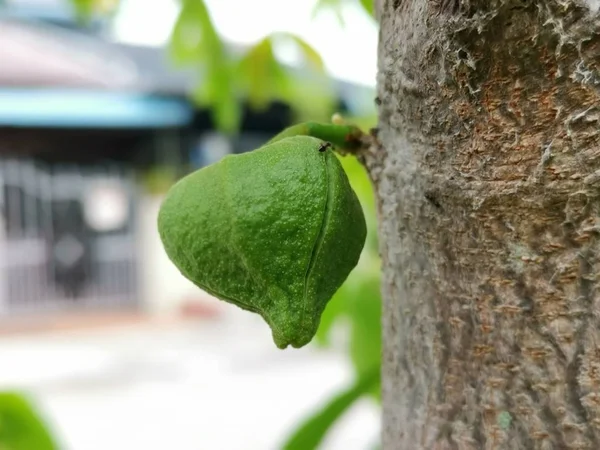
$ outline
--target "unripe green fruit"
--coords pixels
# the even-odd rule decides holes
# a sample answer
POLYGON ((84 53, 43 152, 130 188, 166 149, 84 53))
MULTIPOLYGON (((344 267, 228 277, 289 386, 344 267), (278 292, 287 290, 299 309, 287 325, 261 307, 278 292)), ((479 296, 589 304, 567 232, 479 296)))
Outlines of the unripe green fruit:
POLYGON ((199 170, 183 178, 170 189, 161 207, 158 220, 158 229, 167 254, 183 275, 203 290, 223 300, 261 315, 271 328, 275 343, 280 349, 291 345, 298 348, 309 343, 317 331, 322 313, 328 302, 358 262, 366 237, 365 219, 359 202, 340 163, 326 142, 307 136, 295 136, 278 141, 248 153, 227 156, 217 163, 199 170))

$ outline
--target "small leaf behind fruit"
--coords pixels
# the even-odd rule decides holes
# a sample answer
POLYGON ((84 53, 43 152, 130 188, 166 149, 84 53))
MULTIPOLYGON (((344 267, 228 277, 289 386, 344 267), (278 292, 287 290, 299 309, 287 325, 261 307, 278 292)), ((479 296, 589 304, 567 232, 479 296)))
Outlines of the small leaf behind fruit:
POLYGON ((341 392, 330 400, 321 410, 302 424, 282 448, 285 450, 299 450, 316 449, 336 421, 360 398, 365 394, 372 391, 380 382, 380 369, 378 367, 367 373, 363 373, 352 386, 341 392))

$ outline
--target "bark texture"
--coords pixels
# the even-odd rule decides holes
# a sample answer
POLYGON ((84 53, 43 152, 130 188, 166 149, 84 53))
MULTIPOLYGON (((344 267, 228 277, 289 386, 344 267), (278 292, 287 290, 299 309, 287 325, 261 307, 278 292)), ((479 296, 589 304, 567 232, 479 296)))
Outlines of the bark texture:
POLYGON ((384 449, 600 449, 600 98, 600 21, 597 0, 380 0, 379 4, 380 36, 378 94, 381 145, 364 156, 375 186, 379 204, 381 251, 384 267, 384 449))

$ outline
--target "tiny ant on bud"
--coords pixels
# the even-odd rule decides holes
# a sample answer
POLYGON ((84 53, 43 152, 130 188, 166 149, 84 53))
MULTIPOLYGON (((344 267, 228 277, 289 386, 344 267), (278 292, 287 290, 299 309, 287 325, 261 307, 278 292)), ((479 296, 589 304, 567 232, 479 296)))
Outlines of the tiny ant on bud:
POLYGON ((332 147, 332 144, 329 142, 325 142, 321 144, 318 150, 320 151, 318 152, 325 152, 327 149, 332 147))

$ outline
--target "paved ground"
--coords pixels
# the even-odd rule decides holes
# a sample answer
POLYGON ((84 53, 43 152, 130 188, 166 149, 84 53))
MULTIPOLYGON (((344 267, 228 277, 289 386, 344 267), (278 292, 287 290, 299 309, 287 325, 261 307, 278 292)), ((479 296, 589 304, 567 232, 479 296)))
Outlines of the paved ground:
MULTIPOLYGON (((65 450, 279 450, 282 440, 298 421, 351 379, 352 374, 344 355, 312 349, 278 351, 273 345, 267 329, 258 318, 230 309, 227 318, 208 321, 162 323, 139 321, 120 325, 82 330, 66 329, 23 335, 0 336, 0 388, 25 388, 34 395, 54 427, 65 450)), ((377 439, 379 428, 378 408, 365 401, 354 408, 334 431, 322 449, 327 450, 371 450, 377 439)))

